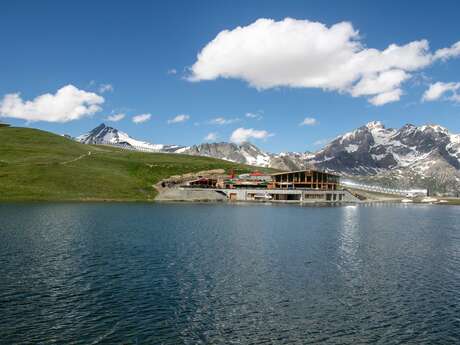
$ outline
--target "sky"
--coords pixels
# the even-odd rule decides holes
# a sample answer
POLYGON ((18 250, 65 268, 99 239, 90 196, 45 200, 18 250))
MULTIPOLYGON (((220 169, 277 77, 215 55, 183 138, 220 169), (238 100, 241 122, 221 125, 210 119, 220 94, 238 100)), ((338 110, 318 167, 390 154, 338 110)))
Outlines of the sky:
POLYGON ((154 143, 189 145, 205 142, 230 141, 238 143, 247 140, 270 152, 316 150, 338 135, 375 120, 382 121, 386 127, 398 128, 407 123, 418 125, 434 123, 447 127, 452 133, 460 133, 460 42, 460 1, 450 1, 203 1, 6 1, 0 2, 0 121, 75 136, 86 132, 103 122, 127 133, 132 137, 154 143))

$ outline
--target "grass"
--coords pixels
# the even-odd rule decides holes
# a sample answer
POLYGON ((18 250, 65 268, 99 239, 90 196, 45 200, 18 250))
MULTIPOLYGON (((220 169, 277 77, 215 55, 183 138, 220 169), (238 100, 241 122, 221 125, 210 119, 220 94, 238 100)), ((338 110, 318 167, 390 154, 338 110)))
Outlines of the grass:
POLYGON ((212 158, 174 154, 148 153, 127 151, 107 146, 84 145, 55 134, 35 129, 12 127, 0 127, 0 201, 152 201, 156 194, 153 184, 172 175, 222 168, 227 170, 234 169, 236 173, 248 172, 255 168, 212 158))

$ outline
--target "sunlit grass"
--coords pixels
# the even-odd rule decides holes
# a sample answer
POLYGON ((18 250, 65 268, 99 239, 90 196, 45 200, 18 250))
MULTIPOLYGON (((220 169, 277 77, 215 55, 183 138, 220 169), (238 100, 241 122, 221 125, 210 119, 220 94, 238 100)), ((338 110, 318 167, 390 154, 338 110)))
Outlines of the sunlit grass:
POLYGON ((152 200, 156 194, 153 185, 162 179, 174 175, 220 168, 228 170, 233 169, 238 173, 251 171, 252 167, 211 158, 184 155, 127 151, 107 146, 83 145, 58 135, 30 128, 0 127, 0 201, 37 201, 41 200, 62 201, 109 200, 130 201, 143 201, 152 200))

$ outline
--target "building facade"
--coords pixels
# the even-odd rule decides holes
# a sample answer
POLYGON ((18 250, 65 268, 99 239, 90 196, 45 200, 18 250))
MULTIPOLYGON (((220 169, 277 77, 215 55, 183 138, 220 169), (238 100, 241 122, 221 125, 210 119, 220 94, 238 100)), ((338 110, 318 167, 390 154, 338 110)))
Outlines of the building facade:
POLYGON ((340 176, 324 172, 313 170, 304 170, 300 171, 283 172, 272 174, 272 187, 276 188, 297 189, 295 188, 306 189, 331 190, 337 190, 340 182, 340 176))

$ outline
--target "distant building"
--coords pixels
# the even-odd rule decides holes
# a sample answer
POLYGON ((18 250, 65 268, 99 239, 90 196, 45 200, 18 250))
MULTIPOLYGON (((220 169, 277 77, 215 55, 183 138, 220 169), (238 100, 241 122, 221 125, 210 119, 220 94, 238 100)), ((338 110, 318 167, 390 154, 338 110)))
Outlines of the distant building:
POLYGON ((279 188, 294 189, 298 188, 305 189, 333 190, 337 190, 340 182, 340 176, 324 172, 313 170, 303 170, 301 171, 296 171, 284 172, 272 174, 272 188, 279 188))
POLYGON ((193 181, 189 181, 186 187, 195 192, 199 192, 199 189, 206 188, 212 189, 217 193, 225 195, 229 201, 258 201, 281 202, 298 202, 302 203, 315 202, 359 202, 359 199, 348 191, 339 187, 340 176, 320 171, 312 170, 303 170, 301 171, 295 171, 278 173, 267 175, 257 171, 251 173, 235 176, 233 173, 228 176, 222 176, 211 178, 202 177, 193 181))
POLYGON ((228 177, 223 176, 211 178, 204 177, 188 182, 187 185, 191 187, 232 189, 250 188, 267 189, 303 189, 322 190, 329 191, 338 189, 339 181, 340 176, 324 172, 313 170, 305 170, 301 171, 282 172, 268 175, 257 171, 250 173, 240 175, 236 177, 232 175, 228 177))
POLYGON ((204 177, 191 181, 188 182, 188 185, 192 187, 209 188, 216 188, 216 187, 218 180, 214 178, 205 178, 204 177))

